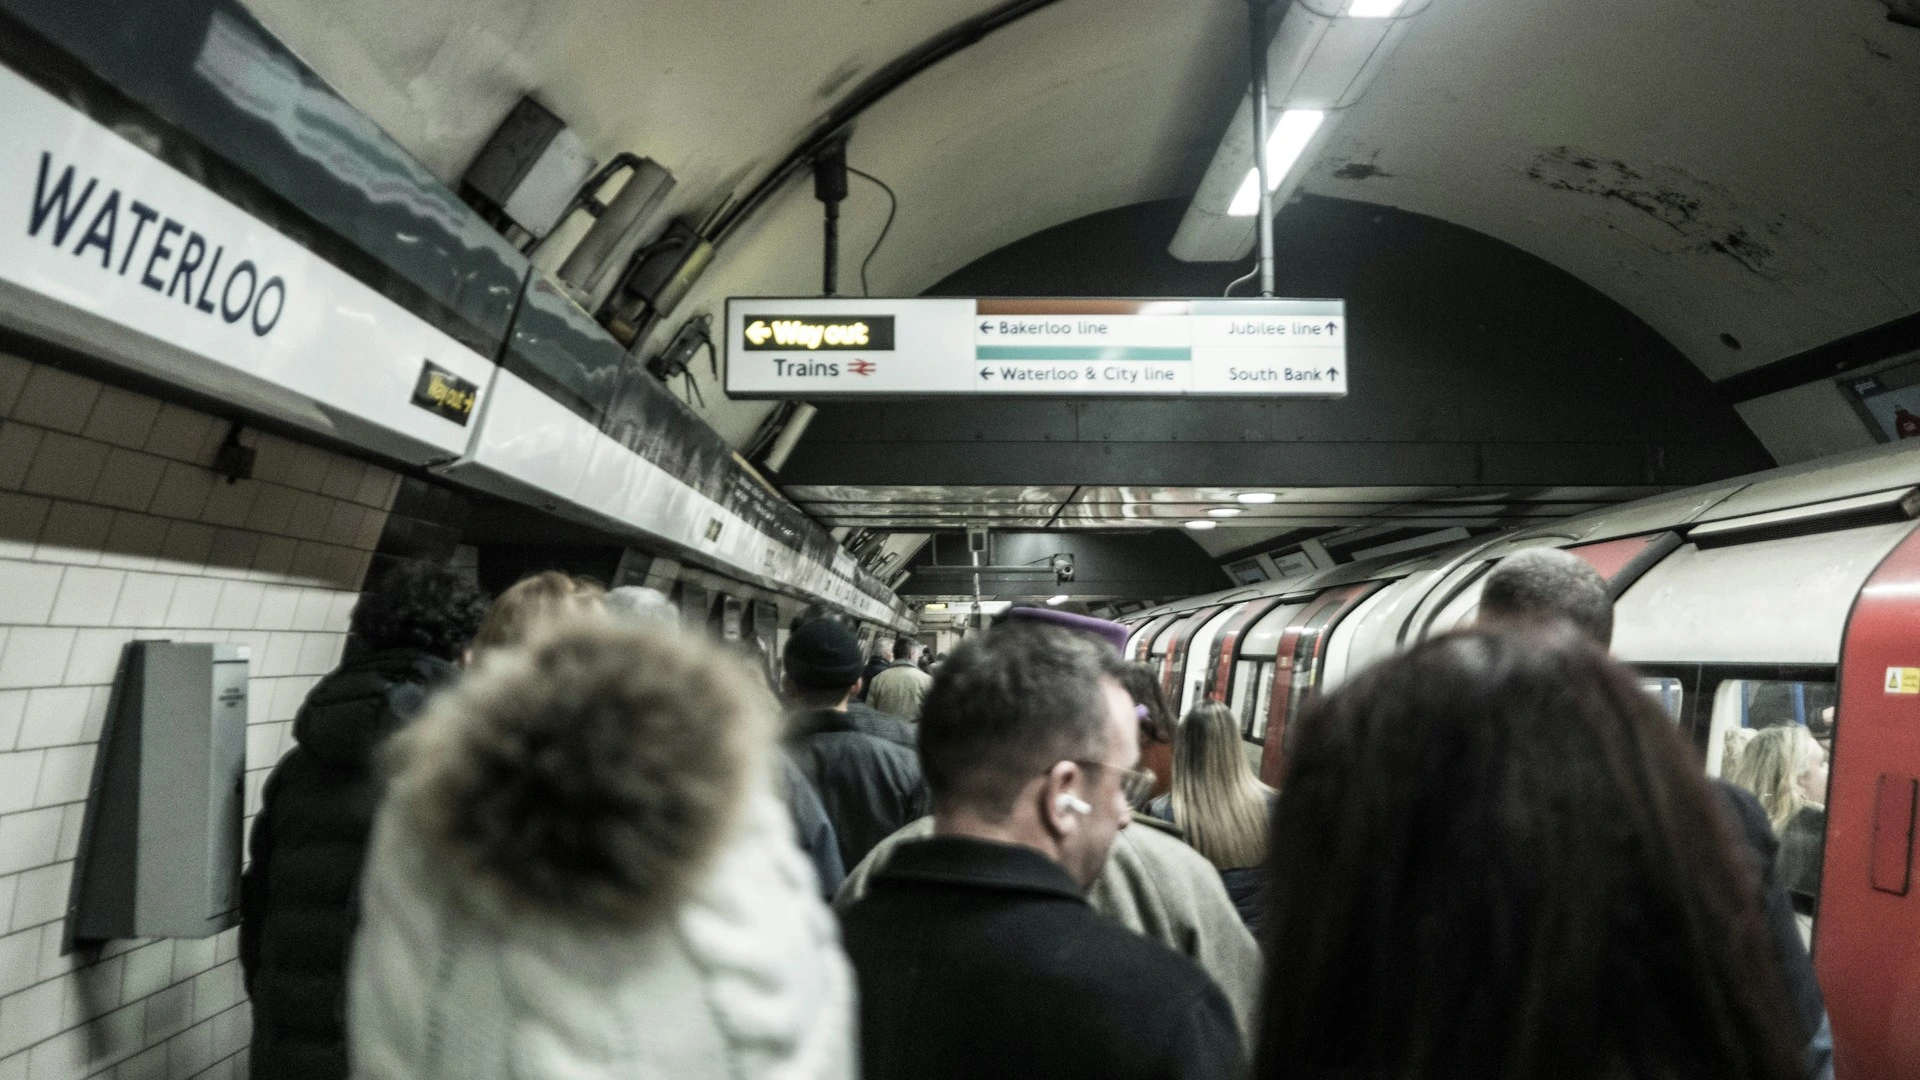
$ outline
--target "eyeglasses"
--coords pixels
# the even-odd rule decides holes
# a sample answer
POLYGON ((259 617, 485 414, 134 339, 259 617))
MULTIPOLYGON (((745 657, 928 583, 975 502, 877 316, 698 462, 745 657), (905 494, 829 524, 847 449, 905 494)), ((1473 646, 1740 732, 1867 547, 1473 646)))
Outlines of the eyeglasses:
POLYGON ((1149 769, 1129 769, 1097 761, 1074 759, 1074 763, 1083 767, 1110 770, 1119 773, 1121 791, 1129 806, 1137 807, 1145 801, 1154 785, 1157 776, 1149 769))

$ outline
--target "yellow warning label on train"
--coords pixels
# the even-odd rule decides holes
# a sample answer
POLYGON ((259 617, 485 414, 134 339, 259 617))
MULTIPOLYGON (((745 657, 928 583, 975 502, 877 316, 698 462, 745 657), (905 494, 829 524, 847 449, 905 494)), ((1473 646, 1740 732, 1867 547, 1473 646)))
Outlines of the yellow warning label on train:
POLYGON ((1888 667, 1886 671, 1885 689, 1888 694, 1920 695, 1920 667, 1888 667))

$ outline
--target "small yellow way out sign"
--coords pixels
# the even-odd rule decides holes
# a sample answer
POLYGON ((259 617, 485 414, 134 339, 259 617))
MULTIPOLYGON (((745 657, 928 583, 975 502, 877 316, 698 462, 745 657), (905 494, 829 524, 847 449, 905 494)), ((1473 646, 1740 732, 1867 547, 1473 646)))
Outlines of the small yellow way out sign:
POLYGON ((847 316, 832 318, 766 315, 750 317, 742 330, 747 350, 789 351, 797 348, 809 351, 828 350, 868 350, 891 351, 893 347, 893 318, 889 316, 847 316))
POLYGON ((1886 671, 1885 691, 1889 694, 1920 695, 1920 667, 1888 667, 1886 671))

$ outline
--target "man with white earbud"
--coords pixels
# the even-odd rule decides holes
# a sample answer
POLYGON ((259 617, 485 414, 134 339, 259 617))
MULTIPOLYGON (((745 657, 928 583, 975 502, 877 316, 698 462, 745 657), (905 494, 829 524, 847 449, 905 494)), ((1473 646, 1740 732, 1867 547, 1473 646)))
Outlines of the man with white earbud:
POLYGON ((1012 622, 966 642, 949 657, 926 698, 920 725, 919 756, 934 803, 934 837, 900 845, 872 878, 867 894, 842 913, 843 942, 859 977, 864 1076, 870 1079, 1017 1076, 1114 1080, 1238 1076, 1243 1070, 1240 1038, 1226 997, 1194 961, 1093 911, 1084 896, 1153 776, 1139 770, 1138 724, 1132 699, 1115 677, 1120 659, 1104 645, 1082 634, 1037 622, 1012 622))

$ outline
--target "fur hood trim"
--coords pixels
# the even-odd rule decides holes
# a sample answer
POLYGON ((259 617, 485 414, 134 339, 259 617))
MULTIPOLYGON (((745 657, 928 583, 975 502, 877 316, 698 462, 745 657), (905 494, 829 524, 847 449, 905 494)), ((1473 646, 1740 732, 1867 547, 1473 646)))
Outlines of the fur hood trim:
POLYGON ((588 926, 632 927, 658 920, 687 894, 732 832, 751 785, 766 782, 775 711, 756 674, 712 645, 666 629, 616 629, 602 626, 574 626, 523 648, 496 653, 431 702, 421 720, 394 742, 392 811, 405 816, 474 913, 510 919, 534 913, 588 926))

